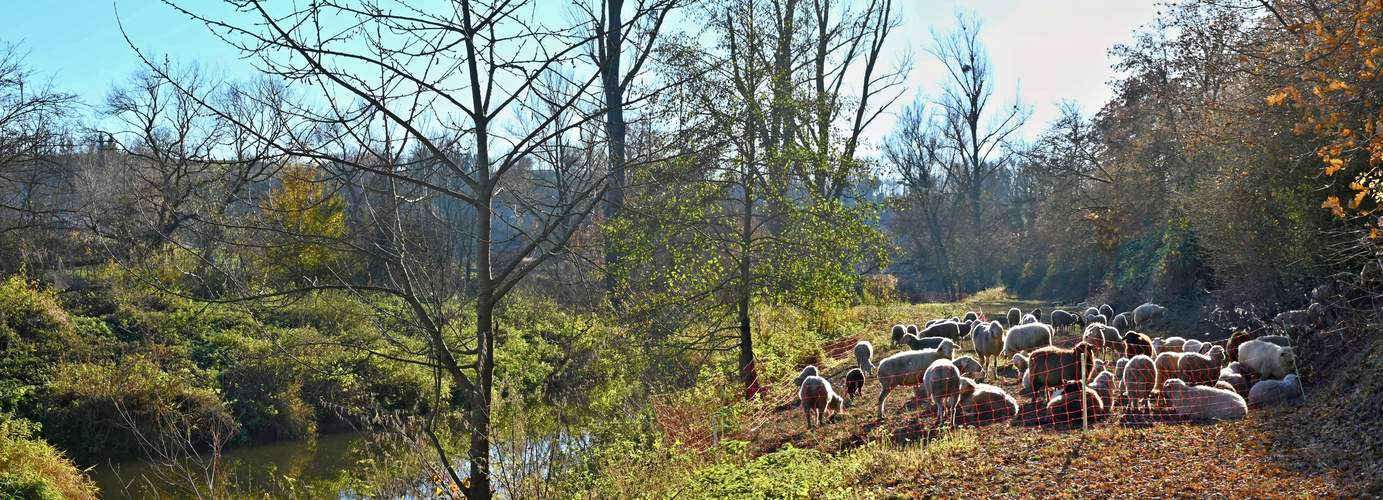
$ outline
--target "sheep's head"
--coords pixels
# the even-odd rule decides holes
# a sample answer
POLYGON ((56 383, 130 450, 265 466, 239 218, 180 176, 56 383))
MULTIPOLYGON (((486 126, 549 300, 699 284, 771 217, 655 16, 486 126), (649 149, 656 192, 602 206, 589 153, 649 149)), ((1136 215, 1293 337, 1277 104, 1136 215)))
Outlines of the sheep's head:
POLYGON ((1186 383, 1180 379, 1174 378, 1165 381, 1162 388, 1164 393, 1167 392, 1174 392, 1182 390, 1187 387, 1186 383))
POLYGON ((939 352, 946 358, 952 358, 954 353, 955 348, 955 344, 951 342, 947 338, 947 341, 942 342, 938 349, 939 352))
POLYGON ((844 399, 836 394, 831 394, 830 398, 827 404, 827 410, 831 412, 842 412, 844 407, 844 399))
POLYGON ((1289 347, 1287 348, 1283 348, 1279 354, 1282 359, 1283 366, 1288 371, 1296 371, 1296 361, 1293 348, 1289 347))

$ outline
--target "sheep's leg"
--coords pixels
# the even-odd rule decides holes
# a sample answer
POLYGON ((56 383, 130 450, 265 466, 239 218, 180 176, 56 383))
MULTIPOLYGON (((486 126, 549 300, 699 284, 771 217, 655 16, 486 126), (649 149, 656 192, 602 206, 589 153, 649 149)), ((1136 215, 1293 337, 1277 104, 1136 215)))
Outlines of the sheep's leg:
POLYGON ((886 398, 893 388, 886 382, 881 380, 881 387, 880 394, 878 398, 878 420, 884 420, 884 411, 886 398))

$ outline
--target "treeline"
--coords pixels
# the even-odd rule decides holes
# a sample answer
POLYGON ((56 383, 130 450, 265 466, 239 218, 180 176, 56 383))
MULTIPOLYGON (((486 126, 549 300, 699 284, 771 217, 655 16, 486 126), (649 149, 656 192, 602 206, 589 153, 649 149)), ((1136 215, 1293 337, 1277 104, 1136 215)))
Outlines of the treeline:
MULTIPOLYGON (((899 103, 912 62, 884 60, 901 21, 891 2, 609 0, 575 7, 561 27, 529 21, 513 5, 461 2, 450 12, 422 12, 402 2, 271 7, 253 3, 213 19, 188 8, 189 22, 205 22, 254 61, 263 74, 230 80, 141 51, 147 67, 101 96, 73 96, 31 71, 17 45, 4 46, 0 74, 0 271, 44 280, 54 292, 105 287, 113 272, 178 300, 238 307, 252 325, 307 297, 321 297, 355 320, 333 340, 349 353, 422 370, 436 383, 411 386, 427 394, 386 407, 426 415, 455 410, 460 416, 426 425, 450 425, 467 440, 468 497, 487 498, 496 375, 524 365, 502 320, 518 297, 542 296, 576 313, 604 317, 617 352, 637 358, 625 379, 645 393, 691 386, 711 372, 754 380, 758 313, 768 308, 792 308, 812 333, 829 334, 836 310, 859 301, 931 293, 956 296, 1003 285, 1031 297, 1071 300, 1094 296, 1127 306, 1147 299, 1182 306, 1267 311, 1296 304, 1320 276, 1360 266, 1372 251, 1379 140, 1376 72, 1378 5, 1370 2, 1189 2, 1169 7, 1129 45, 1112 48, 1121 77, 1112 100, 1096 111, 1063 103, 1061 117, 1030 141, 1018 135, 1030 113, 1025 104, 993 101, 993 71, 981 41, 982 23, 963 16, 919 47, 944 65, 941 82, 912 104, 899 103), (862 133, 884 113, 897 113, 897 126, 875 152, 862 133), (668 21, 679 16, 705 21, 701 32, 682 32, 668 21)), ((579 400, 596 386, 610 351, 572 331, 536 328, 520 343, 555 356, 522 379, 540 401, 579 400)), ((433 439, 440 461, 458 457, 452 446, 433 439)), ((114 310, 91 316, 117 321, 114 310)), ((23 386, 44 385, 41 373, 23 386)))

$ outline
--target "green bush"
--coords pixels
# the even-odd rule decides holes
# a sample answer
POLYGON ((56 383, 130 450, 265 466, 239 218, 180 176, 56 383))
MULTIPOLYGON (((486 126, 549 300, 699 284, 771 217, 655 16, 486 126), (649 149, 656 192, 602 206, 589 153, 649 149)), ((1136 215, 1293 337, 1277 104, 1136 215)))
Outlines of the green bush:
POLYGON ((804 499, 849 498, 853 496, 844 485, 845 475, 835 470, 835 466, 845 462, 836 462, 820 451, 789 448, 762 456, 746 464, 728 463, 710 466, 695 472, 692 479, 692 492, 697 496, 710 499, 804 499))
POLYGON ((79 500, 96 498, 96 489, 89 477, 75 466, 52 446, 35 437, 37 426, 32 423, 0 412, 0 498, 11 499, 58 499, 79 500))

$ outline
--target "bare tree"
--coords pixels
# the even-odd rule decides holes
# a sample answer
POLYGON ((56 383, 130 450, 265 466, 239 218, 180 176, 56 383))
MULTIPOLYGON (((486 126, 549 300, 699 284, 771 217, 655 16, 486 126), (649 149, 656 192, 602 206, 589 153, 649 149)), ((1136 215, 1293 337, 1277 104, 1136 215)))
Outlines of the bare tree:
MULTIPOLYGON (((444 468, 469 498, 490 498, 491 413, 495 363, 495 309, 510 291, 552 258, 561 255, 609 190, 606 167, 557 154, 553 163, 536 162, 564 140, 585 137, 607 109, 599 93, 602 71, 579 64, 586 49, 604 32, 587 22, 552 27, 529 18, 537 2, 453 2, 443 9, 404 1, 322 2, 299 6, 250 1, 236 4, 235 15, 214 18, 177 7, 256 60, 261 70, 298 88, 303 98, 279 110, 278 138, 220 105, 199 99, 222 120, 322 174, 307 181, 321 186, 310 201, 315 205, 337 196, 349 199, 361 225, 347 235, 290 234, 289 239, 356 256, 332 264, 330 274, 271 284, 213 261, 233 286, 224 300, 262 300, 321 290, 344 290, 379 314, 381 328, 395 350, 383 354, 440 372, 465 397, 470 477, 464 481, 451 465, 451 457, 430 426, 426 430, 444 468), (440 215, 433 209, 445 202, 469 207, 474 224, 434 224, 466 235, 474 245, 470 284, 458 286, 455 269, 444 266, 429 244, 442 235, 422 233, 420 221, 440 215), (362 262, 372 270, 364 277, 352 272, 346 260, 362 262), (466 301, 468 314, 458 314, 458 300, 466 301), (388 301, 404 305, 402 310, 383 306, 388 301)), ((627 14, 622 25, 638 25, 657 8, 627 14)), ((246 231, 284 233, 283 227, 256 227, 246 231)))

